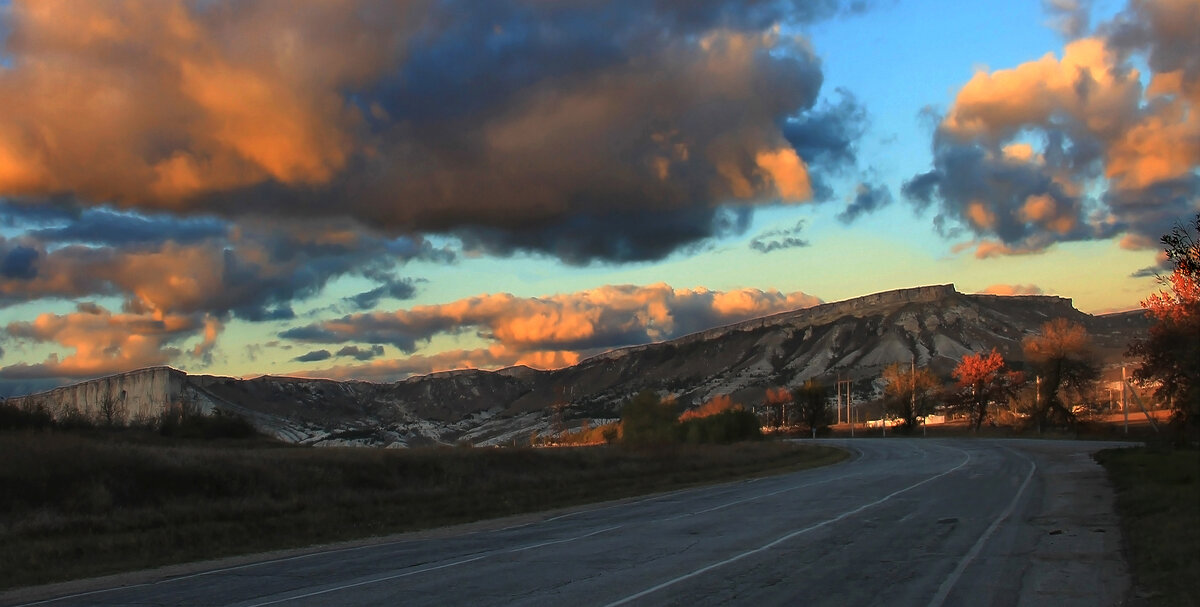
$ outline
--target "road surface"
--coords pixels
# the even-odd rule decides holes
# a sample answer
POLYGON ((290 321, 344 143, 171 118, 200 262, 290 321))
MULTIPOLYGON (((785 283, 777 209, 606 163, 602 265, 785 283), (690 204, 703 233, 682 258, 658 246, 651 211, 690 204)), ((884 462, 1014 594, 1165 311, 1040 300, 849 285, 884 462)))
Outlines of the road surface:
POLYGON ((537 517, 517 525, 399 537, 389 541, 198 572, 117 588, 98 588, 29 605, 313 605, 755 605, 1114 605, 1122 603, 1130 587, 1109 487, 1088 453, 1111 445, 1092 441, 888 439, 828 440, 853 452, 852 459, 832 466, 779 476, 676 492, 537 517))

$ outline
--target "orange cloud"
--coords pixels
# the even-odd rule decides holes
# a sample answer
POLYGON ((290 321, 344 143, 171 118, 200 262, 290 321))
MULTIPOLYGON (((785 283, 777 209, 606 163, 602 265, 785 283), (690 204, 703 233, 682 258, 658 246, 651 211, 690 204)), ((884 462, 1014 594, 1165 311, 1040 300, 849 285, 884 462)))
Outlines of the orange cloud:
POLYGON ((87 377, 116 373, 147 366, 166 364, 181 352, 168 344, 191 336, 200 327, 194 317, 178 315, 115 314, 95 305, 81 304, 78 312, 61 315, 42 314, 30 322, 12 322, 5 328, 9 336, 32 341, 53 343, 71 350, 71 354, 61 358, 54 353, 41 363, 13 365, 0 369, 0 377, 87 377))
POLYGON ((605 349, 667 339, 755 317, 819 304, 821 300, 801 292, 785 293, 774 290, 743 289, 729 292, 677 289, 661 283, 647 286, 611 285, 585 291, 541 297, 518 298, 508 294, 481 295, 435 306, 420 306, 407 310, 352 315, 285 331, 281 337, 309 342, 332 343, 347 341, 391 344, 409 353, 417 350, 417 344, 440 334, 452 334, 471 328, 492 344, 487 357, 476 351, 467 359, 415 357, 414 362, 423 368, 455 363, 526 364, 544 369, 575 364, 583 355, 605 349))

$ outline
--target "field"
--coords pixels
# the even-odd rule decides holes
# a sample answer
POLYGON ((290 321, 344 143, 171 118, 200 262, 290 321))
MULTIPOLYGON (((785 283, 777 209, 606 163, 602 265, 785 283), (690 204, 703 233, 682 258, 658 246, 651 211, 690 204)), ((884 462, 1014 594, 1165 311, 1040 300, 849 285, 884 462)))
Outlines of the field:
POLYGON ((1200 452, 1194 449, 1166 451, 1143 448, 1104 450, 1095 457, 1106 469, 1117 491, 1117 503, 1127 555, 1134 579, 1136 604, 1200 606, 1200 592, 1196 583, 1200 578, 1200 452))
POLYGON ((544 449, 451 448, 410 450, 301 448, 265 441, 190 441, 132 434, 0 432, 0 566, 0 588, 30 585, 218 557, 386 534, 649 493, 836 462, 846 455, 836 449, 769 442, 631 450, 608 447, 544 449))

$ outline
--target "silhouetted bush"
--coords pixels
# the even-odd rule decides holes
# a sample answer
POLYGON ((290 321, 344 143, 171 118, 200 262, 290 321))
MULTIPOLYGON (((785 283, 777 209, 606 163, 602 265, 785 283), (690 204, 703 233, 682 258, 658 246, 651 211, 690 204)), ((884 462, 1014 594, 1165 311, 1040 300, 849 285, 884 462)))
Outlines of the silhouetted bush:
POLYGON ((164 436, 179 438, 204 439, 208 440, 224 438, 239 439, 258 436, 258 430, 242 416, 217 409, 206 415, 185 403, 169 408, 162 416, 159 427, 159 433, 164 436))
POLYGON ((53 418, 41 405, 31 410, 24 410, 14 405, 6 403, 0 403, 0 430, 32 430, 41 431, 53 427, 53 418))

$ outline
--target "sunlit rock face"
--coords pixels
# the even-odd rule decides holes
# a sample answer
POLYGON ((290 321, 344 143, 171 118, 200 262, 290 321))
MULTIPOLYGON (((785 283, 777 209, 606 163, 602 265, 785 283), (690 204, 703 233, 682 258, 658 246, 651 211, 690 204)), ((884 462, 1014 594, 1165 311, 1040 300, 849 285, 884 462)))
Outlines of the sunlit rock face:
POLYGON ((1068 299, 1051 296, 968 295, 957 292, 951 284, 891 291, 769 316, 661 342, 611 351, 562 369, 547 371, 518 367, 496 371, 468 370, 437 373, 388 384, 265 376, 248 380, 190 375, 168 368, 155 368, 99 379, 11 401, 24 406, 39 403, 55 413, 73 407, 95 417, 105 396, 123 395, 130 417, 155 415, 171 403, 186 402, 202 410, 216 408, 244 415, 265 431, 287 441, 318 445, 416 446, 467 441, 479 445, 528 443, 530 436, 615 419, 623 401, 645 388, 672 395, 684 406, 698 405, 722 394, 749 405, 762 402, 768 389, 794 387, 811 378, 831 384, 838 378, 855 380, 856 390, 871 391, 887 364, 914 362, 946 378, 964 354, 997 350, 1015 367, 1023 364, 1021 342, 1052 318, 1067 318, 1088 328, 1101 360, 1119 361, 1130 339, 1148 325, 1142 313, 1093 316, 1077 311, 1068 299))

